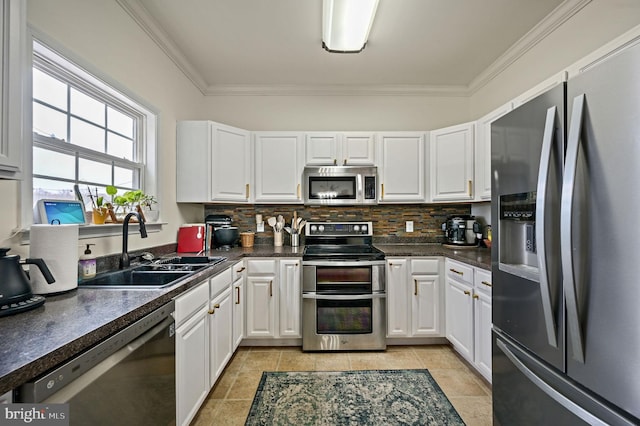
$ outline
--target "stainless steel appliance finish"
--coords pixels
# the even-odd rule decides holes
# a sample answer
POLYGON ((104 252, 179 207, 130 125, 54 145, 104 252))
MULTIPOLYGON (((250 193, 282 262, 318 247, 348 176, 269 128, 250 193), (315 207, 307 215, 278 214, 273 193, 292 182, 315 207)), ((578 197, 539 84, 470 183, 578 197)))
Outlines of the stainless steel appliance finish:
POLYGON ((562 85, 521 106, 492 125, 492 220, 496 246, 492 252, 494 345, 493 350, 493 392, 494 424, 512 424, 640 424, 640 358, 636 355, 640 349, 640 310, 633 296, 640 270, 635 254, 640 234, 638 227, 614 226, 625 222, 630 212, 640 212, 640 169, 636 166, 640 153, 640 111, 638 70, 640 66, 640 44, 636 44, 562 85))
POLYGON ((386 299, 384 254, 371 245, 372 226, 371 222, 351 222, 343 223, 321 222, 309 222, 307 226, 306 248, 303 257, 303 351, 368 350, 384 350, 386 346, 386 299))
POLYGON ((377 167, 371 166, 309 166, 304 168, 303 179, 304 203, 308 205, 344 205, 377 204, 377 167))
POLYGON ((175 424, 176 415, 175 362, 175 333, 173 316, 174 304, 170 302, 75 358, 41 377, 22 386, 14 392, 14 401, 19 402, 48 403, 69 403, 72 424, 110 425, 114 424, 159 425, 175 424))

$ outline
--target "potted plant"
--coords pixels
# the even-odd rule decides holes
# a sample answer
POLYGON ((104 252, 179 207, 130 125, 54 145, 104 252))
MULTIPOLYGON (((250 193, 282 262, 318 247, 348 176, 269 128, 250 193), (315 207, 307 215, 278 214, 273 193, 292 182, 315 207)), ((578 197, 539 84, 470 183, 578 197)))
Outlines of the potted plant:
POLYGON ((95 224, 104 224, 108 216, 109 218, 109 210, 108 206, 104 202, 104 197, 98 195, 98 190, 99 189, 95 188, 95 197, 93 194, 88 187, 89 197, 91 201, 92 205, 92 222, 95 224))
POLYGON ((157 201, 153 195, 146 194, 141 190, 133 190, 124 192, 122 195, 116 195, 117 190, 114 186, 109 186, 106 192, 112 195, 112 201, 115 208, 115 212, 119 222, 127 213, 135 211, 141 214, 145 221, 155 221, 158 217, 158 211, 152 209, 152 205, 157 203, 157 201))

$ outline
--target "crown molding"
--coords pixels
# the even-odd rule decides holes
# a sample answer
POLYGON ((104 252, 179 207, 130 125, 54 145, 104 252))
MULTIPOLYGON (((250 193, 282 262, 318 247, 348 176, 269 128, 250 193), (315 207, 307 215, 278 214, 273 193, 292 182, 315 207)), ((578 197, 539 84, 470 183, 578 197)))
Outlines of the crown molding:
POLYGON ((485 70, 472 80, 468 87, 469 96, 471 95, 486 85, 504 71, 512 64, 529 51, 593 0, 565 0, 526 34, 515 43, 485 70))
POLYGON ((468 86, 390 85, 207 85, 206 81, 182 53, 175 43, 143 6, 139 0, 115 0, 119 4, 200 91, 204 96, 428 96, 461 97, 470 96, 487 84, 593 0, 566 0, 562 3, 506 51, 486 69, 473 79, 468 86))

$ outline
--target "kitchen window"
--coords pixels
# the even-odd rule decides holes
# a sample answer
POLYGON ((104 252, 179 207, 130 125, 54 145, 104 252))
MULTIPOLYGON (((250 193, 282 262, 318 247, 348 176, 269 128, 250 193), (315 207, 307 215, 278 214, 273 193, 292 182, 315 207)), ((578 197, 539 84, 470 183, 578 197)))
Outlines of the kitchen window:
POLYGON ((88 210, 90 203, 88 192, 109 198, 105 190, 106 185, 114 185, 120 194, 128 190, 143 189, 148 193, 157 193, 155 181, 156 169, 155 159, 156 145, 156 114, 129 95, 67 59, 41 42, 34 39, 32 61, 32 128, 33 134, 31 195, 31 205, 35 205, 39 199, 75 199, 74 185, 78 185, 88 210))

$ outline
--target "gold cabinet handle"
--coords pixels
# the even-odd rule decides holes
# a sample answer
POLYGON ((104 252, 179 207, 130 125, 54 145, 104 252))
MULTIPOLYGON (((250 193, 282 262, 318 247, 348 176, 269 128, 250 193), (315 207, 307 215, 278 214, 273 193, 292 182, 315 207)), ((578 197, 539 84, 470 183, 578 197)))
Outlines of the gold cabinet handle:
POLYGON ((337 165, 337 159, 334 159, 334 165, 337 165))
POLYGON ((343 165, 345 165, 346 167, 347 163, 347 159, 345 158, 343 161, 343 165))
POLYGON ((381 199, 385 198, 384 197, 384 185, 382 182, 381 187, 381 199))
POLYGON ((272 287, 273 281, 272 279, 269 283, 269 293, 270 297, 273 297, 272 291, 272 287))
POLYGON ((492 287, 492 284, 486 281, 482 281, 481 283, 486 286, 491 287, 492 287))
POLYGON ((468 183, 468 194, 471 198, 472 194, 472 180, 469 180, 468 183))
POLYGON ((455 270, 456 269, 450 268, 450 271, 461 276, 465 275, 464 274, 463 272, 455 270))
POLYGON ((215 313, 215 309, 219 309, 220 307, 220 305, 219 304, 215 304, 212 309, 211 308, 208 312, 208 314, 213 314, 215 313))
POLYGON ((418 296, 418 283, 417 279, 414 279, 414 295, 418 296))
POLYGON ((235 304, 240 304, 240 287, 238 287, 240 286, 236 287, 237 293, 237 299, 235 304))
POLYGON ((473 299, 479 299, 479 295, 475 294, 473 295, 473 299))
POLYGON ((244 271, 246 269, 244 266, 242 267, 238 270, 237 269, 236 273, 240 273, 244 271))
POLYGON ((246 184, 246 199, 249 199, 250 197, 250 184, 246 184))
POLYGON ((297 184, 297 198, 300 199, 301 197, 301 185, 299 184, 297 184))
POLYGON ((466 295, 470 295, 471 294, 470 291, 465 290, 464 293, 466 295))

